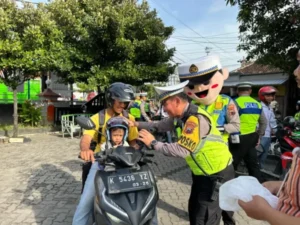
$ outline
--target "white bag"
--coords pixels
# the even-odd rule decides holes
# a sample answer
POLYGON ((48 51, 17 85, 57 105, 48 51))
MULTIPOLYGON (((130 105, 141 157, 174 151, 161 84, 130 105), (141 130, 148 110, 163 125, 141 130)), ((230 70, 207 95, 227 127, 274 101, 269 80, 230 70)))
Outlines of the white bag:
POLYGON ((219 203, 221 210, 232 211, 239 211, 241 208, 238 203, 239 199, 245 202, 249 202, 253 199, 252 196, 257 195, 262 197, 274 208, 276 208, 278 204, 278 197, 274 196, 271 192, 260 184, 256 178, 249 176, 241 176, 225 183, 220 187, 219 203))

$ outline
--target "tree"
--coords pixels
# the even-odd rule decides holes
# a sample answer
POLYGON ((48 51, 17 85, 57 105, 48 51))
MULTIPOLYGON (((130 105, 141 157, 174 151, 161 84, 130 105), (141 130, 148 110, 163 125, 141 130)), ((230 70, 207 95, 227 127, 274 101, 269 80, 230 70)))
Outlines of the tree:
POLYGON ((21 8, 16 6, 16 4, 9 0, 2 0, 0 3, 0 69, 2 72, 2 76, 0 76, 0 82, 2 82, 13 90, 14 96, 14 123, 13 138, 18 136, 18 113, 17 87, 22 84, 27 80, 38 76, 40 71, 50 70, 59 66, 56 59, 62 57, 61 50, 63 47, 62 42, 63 34, 56 26, 54 21, 50 19, 50 15, 44 10, 44 6, 41 4, 36 7, 31 4, 26 4, 21 8))
POLYGON ((49 9, 60 28, 64 32, 65 36, 64 42, 73 52, 67 54, 72 65, 66 70, 60 70, 61 78, 67 82, 71 81, 76 82, 83 82, 105 86, 113 82, 120 81, 136 85, 146 82, 163 81, 173 72, 174 68, 169 62, 174 53, 175 49, 167 49, 165 42, 173 32, 173 27, 165 27, 161 19, 158 18, 156 11, 150 11, 148 4, 144 1, 140 4, 135 1, 129 0, 101 0, 84 0, 80 1, 72 0, 55 0, 49 4, 49 9))
POLYGON ((284 71, 291 73, 297 67, 296 54, 300 46, 300 14, 299 5, 297 5, 295 0, 226 0, 227 4, 234 5, 238 5, 240 9, 237 19, 240 24, 239 28, 240 34, 240 39, 241 43, 238 47, 239 50, 245 50, 248 54, 247 59, 257 59, 258 62, 267 65, 271 65, 275 67, 280 68, 284 71))

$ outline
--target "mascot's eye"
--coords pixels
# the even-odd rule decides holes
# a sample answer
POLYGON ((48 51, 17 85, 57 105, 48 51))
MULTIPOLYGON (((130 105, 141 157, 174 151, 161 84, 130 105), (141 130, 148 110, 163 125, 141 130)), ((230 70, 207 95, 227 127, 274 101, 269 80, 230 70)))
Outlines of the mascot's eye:
POLYGON ((210 80, 206 80, 208 81, 204 81, 203 84, 204 85, 208 85, 210 82, 210 80))
POLYGON ((193 88, 194 90, 194 85, 188 85, 188 88, 192 90, 193 88))

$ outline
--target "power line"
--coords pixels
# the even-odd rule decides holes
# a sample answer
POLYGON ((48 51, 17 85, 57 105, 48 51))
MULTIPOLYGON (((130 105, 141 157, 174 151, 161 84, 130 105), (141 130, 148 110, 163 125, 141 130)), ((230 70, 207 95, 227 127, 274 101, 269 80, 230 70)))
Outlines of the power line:
POLYGON ((210 36, 205 36, 208 37, 213 37, 225 35, 232 34, 236 34, 240 32, 230 32, 228 33, 223 33, 210 36))
MULTIPOLYGON (((223 40, 226 39, 224 40, 231 39, 236 39, 240 38, 238 36, 230 37, 229 36, 223 37, 211 37, 205 36, 206 38, 213 39, 219 39, 223 40)), ((194 39, 199 39, 202 37, 188 36, 172 36, 171 38, 177 39, 179 38, 194 39)))
POLYGON ((178 57, 174 55, 173 56, 173 57, 181 61, 182 61, 183 64, 185 61, 178 57))
POLYGON ((153 0, 151 0, 161 7, 164 11, 170 15, 182 24, 189 29, 199 36, 208 41, 208 43, 209 43, 220 49, 226 53, 227 53, 226 51, 214 43, 212 43, 203 36, 193 29, 186 24, 171 13, 163 6, 159 3, 153 0))
POLYGON ((181 40, 177 42, 185 41, 192 42, 198 43, 196 42, 205 43, 220 44, 234 44, 238 45, 240 43, 235 43, 221 42, 212 42, 210 41, 206 42, 193 40, 187 39, 175 38, 181 40))
MULTIPOLYGON (((187 45, 196 44, 194 43, 198 44, 196 43, 201 44, 210 43, 212 42, 199 42, 195 41, 192 43, 188 42, 190 43, 180 43, 175 45, 187 45)), ((232 45, 236 46, 238 44, 234 43, 221 43, 224 44, 228 45, 232 45)), ((219 49, 221 50, 225 53, 229 53, 225 51, 224 50, 224 49, 219 49)), ((170 46, 172 43, 169 43, 170 46)), ((204 47, 205 49, 205 46, 204 47)))
MULTIPOLYGON (((202 52, 198 51, 200 52, 184 52, 182 53, 189 54, 199 54, 203 53, 204 55, 205 51, 200 51, 202 52)), ((223 52, 215 51, 211 51, 211 53, 221 53, 223 52)), ((237 53, 236 49, 235 51, 233 50, 234 51, 229 51, 227 52, 234 53, 236 52, 237 53)))

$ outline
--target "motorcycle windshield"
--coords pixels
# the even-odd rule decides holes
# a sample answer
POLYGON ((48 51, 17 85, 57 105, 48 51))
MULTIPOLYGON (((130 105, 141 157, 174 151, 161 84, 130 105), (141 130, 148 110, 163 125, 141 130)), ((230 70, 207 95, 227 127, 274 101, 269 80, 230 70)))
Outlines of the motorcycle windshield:
POLYGON ((130 167, 135 165, 139 162, 142 157, 142 153, 138 150, 137 150, 132 147, 130 147, 118 146, 108 157, 114 161, 114 162, 123 164, 130 167))

